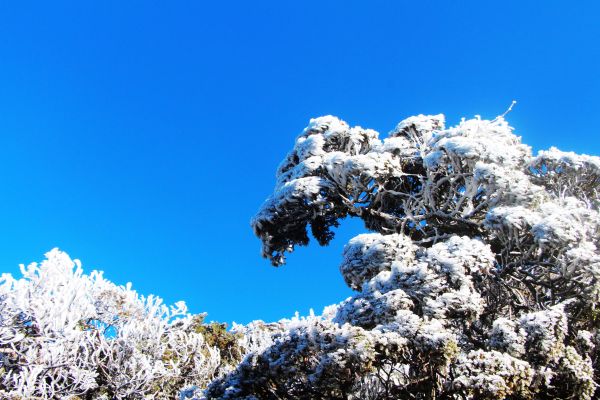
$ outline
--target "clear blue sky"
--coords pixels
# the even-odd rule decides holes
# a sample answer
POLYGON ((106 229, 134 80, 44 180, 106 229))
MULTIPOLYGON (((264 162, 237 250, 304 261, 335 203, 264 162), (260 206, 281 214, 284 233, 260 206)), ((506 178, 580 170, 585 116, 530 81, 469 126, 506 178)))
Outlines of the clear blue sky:
POLYGON ((352 220, 341 227, 339 236, 327 249, 312 245, 289 256, 289 264, 277 270, 260 257, 260 244, 251 231, 248 221, 273 188, 275 169, 311 116, 334 114, 353 124, 373 128, 385 134, 403 118, 420 113, 445 113, 450 124, 479 113, 489 119, 503 112, 514 98, 519 101, 509 120, 526 142, 539 149, 555 145, 564 150, 600 154, 600 23, 600 2, 518 1, 390 1, 154 2, 146 1, 54 2, 1 2, 0 7, 0 264, 2 272, 18 272, 18 264, 43 259, 43 253, 57 246, 83 261, 85 270, 103 269, 109 279, 122 284, 131 281, 138 292, 159 294, 169 302, 185 299, 192 312, 207 311, 211 320, 246 322, 255 319, 273 320, 340 301, 350 294, 337 270, 343 244, 362 227, 352 220))

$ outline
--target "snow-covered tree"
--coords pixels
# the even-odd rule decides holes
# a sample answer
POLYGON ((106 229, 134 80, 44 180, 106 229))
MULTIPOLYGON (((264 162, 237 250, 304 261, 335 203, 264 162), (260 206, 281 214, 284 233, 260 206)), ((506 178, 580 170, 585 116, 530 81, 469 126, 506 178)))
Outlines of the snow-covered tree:
POLYGON ((183 302, 168 306, 157 296, 142 296, 132 290, 131 285, 118 286, 105 279, 101 272, 94 271, 88 275, 84 274, 78 260, 71 260, 66 254, 55 249, 46 254, 47 259, 40 263, 21 267, 23 277, 16 279, 5 273, 0 279, 0 399, 175 399, 178 395, 183 399, 203 388, 213 379, 232 369, 243 357, 242 336, 227 332, 221 324, 203 324, 204 315, 189 315, 183 302))
POLYGON ((348 399, 443 398, 472 399, 593 398, 598 378, 600 255, 598 250, 600 158, 563 152, 553 148, 534 156, 503 118, 463 120, 458 126, 446 128, 443 115, 406 118, 383 141, 374 130, 352 127, 333 116, 312 119, 278 169, 276 188, 252 221, 253 230, 263 243, 263 253, 275 266, 285 263, 285 254, 309 242, 308 228, 320 245, 328 244, 339 221, 348 216, 361 218, 369 232, 353 238, 345 248, 340 271, 355 295, 324 310, 322 315, 283 321, 271 330, 247 328, 258 338, 253 352, 230 374, 213 382, 206 393, 212 399, 348 399))

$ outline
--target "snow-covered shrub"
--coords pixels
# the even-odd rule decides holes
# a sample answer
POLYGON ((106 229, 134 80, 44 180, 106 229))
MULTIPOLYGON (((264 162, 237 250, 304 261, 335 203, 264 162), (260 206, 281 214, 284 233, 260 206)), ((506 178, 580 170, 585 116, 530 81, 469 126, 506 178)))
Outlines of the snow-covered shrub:
POLYGON ((56 249, 46 254, 47 259, 40 263, 21 267, 23 277, 16 279, 5 273, 0 280, 0 397, 15 399, 79 399, 174 399, 182 388, 192 385, 203 388, 213 379, 232 369, 242 357, 242 348, 237 342, 237 336, 224 331, 221 324, 203 324, 204 315, 189 316, 183 301, 167 307, 159 297, 140 295, 131 289, 131 285, 118 286, 105 279, 101 272, 95 271, 85 275, 78 260, 71 260, 68 255, 56 249))
POLYGON ((314 398, 343 399, 352 393, 356 378, 365 375, 383 360, 396 353, 399 358, 408 342, 395 333, 372 332, 349 324, 339 325, 322 317, 310 316, 280 321, 286 329, 273 336, 273 344, 264 350, 250 354, 230 376, 228 380, 216 381, 208 390, 209 396, 213 398, 226 399, 253 396, 257 398, 298 398, 309 399, 314 398), (235 380, 235 386, 230 384, 235 380))
POLYGON ((361 218, 371 233, 356 236, 346 247, 340 268, 344 281, 358 293, 340 303, 326 308, 321 316, 280 323, 281 330, 257 348, 234 372, 213 382, 206 393, 211 398, 367 398, 372 399, 421 398, 501 399, 506 398, 592 398, 595 392, 598 360, 600 283, 599 210, 600 157, 561 152, 553 147, 534 156, 502 116, 493 120, 471 119, 445 129, 443 115, 406 118, 383 140, 372 130, 354 127, 332 116, 312 119, 278 169, 276 188, 251 222, 255 233, 263 242, 263 255, 277 265, 285 263, 285 253, 309 242, 308 229, 321 245, 329 243, 340 220, 349 216, 361 218))

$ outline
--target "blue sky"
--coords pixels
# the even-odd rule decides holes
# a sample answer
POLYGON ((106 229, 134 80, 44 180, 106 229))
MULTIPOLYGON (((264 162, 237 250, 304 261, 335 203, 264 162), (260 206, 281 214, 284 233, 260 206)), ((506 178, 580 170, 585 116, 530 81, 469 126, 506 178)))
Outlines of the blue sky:
POLYGON ((537 150, 555 145, 561 149, 600 155, 600 77, 600 3, 595 1, 411 2, 405 1, 199 2, 52 2, 1 2, 0 9, 0 263, 2 272, 18 272, 18 264, 41 260, 45 252, 56 246, 83 261, 85 270, 101 269, 116 283, 132 282, 140 293, 156 293, 169 301, 186 300, 192 312, 207 311, 211 320, 246 322, 255 319, 273 320, 340 301, 350 294, 338 271, 341 250, 347 239, 362 231, 361 223, 346 220, 330 247, 308 246, 291 255, 285 267, 275 269, 260 257, 260 244, 251 231, 248 221, 273 188, 276 167, 310 117, 329 114, 385 134, 403 118, 420 113, 445 113, 450 124, 477 114, 489 119, 503 112, 514 98, 519 102, 508 118, 520 136, 537 150))

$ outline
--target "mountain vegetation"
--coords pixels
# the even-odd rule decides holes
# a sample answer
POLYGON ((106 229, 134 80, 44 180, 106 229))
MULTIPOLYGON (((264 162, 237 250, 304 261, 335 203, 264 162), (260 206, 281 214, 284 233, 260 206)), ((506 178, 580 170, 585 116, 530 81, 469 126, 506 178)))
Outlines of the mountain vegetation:
POLYGON ((324 309, 322 313, 267 323, 260 321, 231 327, 204 321, 204 315, 190 315, 182 302, 167 307, 158 296, 140 296, 129 286, 115 286, 96 271, 84 275, 80 264, 55 248, 42 263, 22 267, 22 278, 3 275, 0 284, 0 396, 12 399, 346 399, 593 399, 599 382, 598 347, 600 343, 598 306, 600 298, 599 206, 600 158, 552 149, 533 154, 501 115, 494 120, 470 119, 447 129, 443 115, 421 115, 405 119, 383 139, 373 130, 354 127, 331 115, 311 120, 279 167, 275 187, 250 224, 262 243, 263 256, 276 266, 284 265, 286 254, 309 243, 309 236, 326 246, 334 236, 333 230, 346 218, 361 218, 367 231, 347 243, 338 268, 354 295, 324 309))

